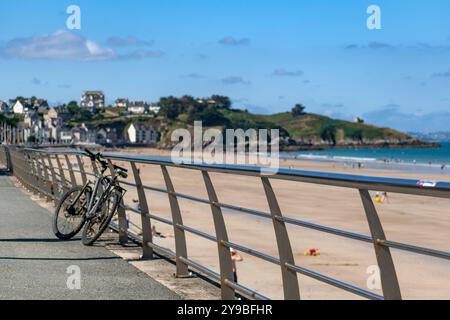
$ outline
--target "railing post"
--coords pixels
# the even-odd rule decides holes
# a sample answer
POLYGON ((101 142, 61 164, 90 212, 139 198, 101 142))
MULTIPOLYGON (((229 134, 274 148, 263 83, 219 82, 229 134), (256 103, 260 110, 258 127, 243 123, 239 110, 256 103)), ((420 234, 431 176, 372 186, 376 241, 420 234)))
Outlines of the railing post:
POLYGON ((368 190, 359 190, 372 237, 374 242, 375 252, 379 268, 380 268, 381 279, 383 294, 386 300, 401 300, 402 298, 400 289, 392 256, 388 247, 380 245, 386 238, 382 225, 375 207, 368 190))
POLYGON ((300 300, 300 293, 297 273, 291 270, 287 266, 286 264, 295 265, 295 261, 286 225, 282 219, 282 213, 277 199, 269 179, 266 177, 261 177, 262 181, 272 217, 273 225, 275 233, 280 261, 284 293, 285 300, 300 300))
POLYGON ((5 147, 5 153, 6 163, 7 171, 12 174, 13 174, 13 170, 14 171, 11 159, 11 152, 9 147, 5 147))
POLYGON ((15 173, 14 173, 17 178, 24 188, 25 186, 24 177, 25 173, 25 169, 23 165, 23 154, 20 150, 19 152, 17 152, 15 158, 14 156, 15 169, 15 173))
POLYGON ((141 214, 141 223, 142 229, 143 245, 142 249, 143 251, 142 255, 142 259, 153 259, 153 248, 147 244, 153 242, 152 236, 151 221, 149 217, 149 209, 145 193, 139 171, 136 166, 135 162, 130 162, 134 177, 138 195, 141 214))
POLYGON ((39 158, 38 163, 40 170, 39 172, 40 174, 41 181, 43 181, 42 187, 44 198, 46 198, 48 202, 52 199, 48 196, 51 192, 49 185, 50 182, 47 169, 45 164, 43 155, 41 154, 40 154, 36 156, 39 158))
MULTIPOLYGON (((117 211, 119 221, 119 243, 123 245, 127 244, 129 239, 128 238, 128 223, 125 209, 124 208, 124 204, 123 199, 122 199, 117 211)), ((112 162, 108 159, 108 163, 110 171, 112 176, 115 176, 115 171, 112 162)), ((93 163, 96 173, 98 173, 97 169, 93 163)))
POLYGON ((30 180, 30 184, 32 185, 33 193, 37 195, 39 195, 40 192, 39 187, 39 177, 38 170, 36 167, 36 162, 32 152, 28 152, 28 160, 30 168, 31 168, 30 173, 31 173, 30 180))
MULTIPOLYGON (((73 172, 73 167, 68 155, 66 153, 65 158, 66 162, 70 177, 71 185, 72 187, 76 187, 77 185, 77 183, 74 171, 73 172)), ((80 170, 81 172, 81 169, 80 170)))
POLYGON ((80 156, 78 155, 76 155, 76 157, 79 168, 82 181, 82 183, 84 186, 87 182, 87 178, 86 173, 84 168, 84 164, 80 156))
POLYGON ((223 242, 228 242, 228 236, 223 215, 214 186, 208 172, 203 170, 202 173, 209 199, 211 203, 211 207, 213 218, 217 241, 219 258, 221 281, 221 292, 223 300, 235 300, 235 290, 227 284, 229 282, 234 283, 233 269, 230 250, 223 242))
POLYGON ((171 213, 174 226, 175 241, 176 251, 176 277, 188 277, 189 275, 188 265, 182 262, 180 258, 187 258, 187 249, 186 238, 184 230, 177 226, 183 226, 183 221, 178 201, 174 187, 171 178, 166 166, 162 165, 161 168, 165 182, 168 193, 169 201, 171 209, 171 213))
POLYGON ((57 163, 59 173, 61 182, 61 186, 64 193, 65 192, 69 189, 68 186, 67 181, 65 177, 65 174, 63 169, 62 164, 58 155, 59 154, 55 154, 55 158, 57 163))
POLYGON ((55 205, 57 205, 60 198, 59 190, 59 186, 55 170, 50 154, 47 154, 47 159, 49 164, 49 168, 52 181, 50 186, 52 186, 50 188, 53 199, 52 200, 54 201, 55 205))
POLYGON ((29 154, 25 151, 23 152, 25 171, 26 169, 26 181, 27 187, 31 192, 35 192, 34 190, 34 186, 32 185, 33 179, 33 169, 31 165, 30 166, 30 161, 29 154))

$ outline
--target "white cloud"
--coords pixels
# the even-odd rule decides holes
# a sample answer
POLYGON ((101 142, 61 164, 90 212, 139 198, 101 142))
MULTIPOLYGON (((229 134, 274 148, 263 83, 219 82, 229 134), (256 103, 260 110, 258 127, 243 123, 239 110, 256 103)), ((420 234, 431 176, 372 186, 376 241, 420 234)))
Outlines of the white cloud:
POLYGON ((250 83, 250 81, 245 80, 243 77, 239 76, 231 76, 223 78, 222 77, 221 81, 223 84, 230 85, 242 84, 249 85, 250 83))
POLYGON ((129 36, 125 38, 115 36, 113 37, 112 37, 107 40, 107 44, 111 46, 117 47, 138 46, 152 46, 154 43, 154 41, 145 41, 133 36, 129 36))
POLYGON ((198 73, 188 73, 190 74, 182 75, 182 78, 199 79, 202 79, 207 78, 203 75, 198 73))
POLYGON ((228 46, 245 46, 250 45, 251 41, 249 38, 244 38, 238 39, 231 36, 227 36, 220 40, 219 41, 220 44, 228 46))
POLYGON ((92 61, 105 60, 117 58, 115 52, 111 49, 102 47, 96 43, 77 34, 64 30, 59 30, 51 34, 37 35, 31 37, 14 39, 8 42, 1 50, 1 55, 6 58, 16 59, 39 60, 61 60, 92 61))
POLYGON ((124 60, 128 60, 132 59, 135 60, 149 58, 159 58, 164 56, 166 54, 162 51, 144 50, 135 50, 135 51, 128 53, 117 55, 117 59, 124 60))
POLYGON ((304 75, 304 72, 301 70, 297 70, 291 71, 284 69, 276 69, 272 74, 273 76, 284 77, 300 77, 304 75))
POLYGON ((42 83, 42 82, 39 78, 35 77, 31 80, 31 83, 34 85, 41 85, 42 83))
POLYGON ((435 73, 431 76, 433 77, 438 78, 450 78, 450 69, 449 71, 435 73))

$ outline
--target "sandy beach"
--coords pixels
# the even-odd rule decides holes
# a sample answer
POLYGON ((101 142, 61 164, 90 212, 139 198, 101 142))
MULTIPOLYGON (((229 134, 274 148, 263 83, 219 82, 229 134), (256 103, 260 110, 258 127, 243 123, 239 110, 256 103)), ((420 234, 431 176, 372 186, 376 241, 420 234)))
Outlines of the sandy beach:
MULTIPOLYGON (((272 182, 284 215, 306 221, 366 235, 370 234, 360 198, 357 190, 273 180, 272 182)), ((377 263, 372 245, 290 225, 289 234, 297 265, 319 272, 368 290, 369 268, 377 263), (306 251, 313 248, 319 250, 321 256, 313 257, 303 255, 306 251)), ((449 231, 450 223, 448 208, 450 200, 393 194, 389 194, 389 201, 376 205, 388 239, 439 250, 450 251, 449 231)), ((396 250, 392 250, 404 299, 450 299, 450 262, 396 250)), ((278 257, 272 221, 234 212, 224 211, 230 241, 278 257)), ((212 179, 217 189, 219 201, 235 205, 269 212, 261 182, 258 178, 219 174, 211 174, 212 179)), ((239 282, 244 285, 274 299, 282 299, 283 295, 280 268, 251 256, 241 253, 245 261, 238 263, 239 282)), ((437 181, 450 181, 450 175, 406 172, 395 170, 365 169, 355 169, 340 163, 287 160, 281 160, 280 165, 287 168, 316 171, 417 179, 429 179, 437 181)), ((185 225, 199 229, 204 232, 215 235, 210 206, 185 200, 179 200, 185 225)), ((207 199, 207 195, 200 172, 190 170, 171 168, 170 172, 177 192, 207 199)), ((218 272, 217 244, 187 233, 188 254, 190 258, 218 272)), ((359 299, 356 296, 303 276, 298 276, 302 299, 359 299)), ((171 219, 168 195, 147 191, 147 197, 152 214, 171 219)), ((154 187, 165 188, 160 167, 151 165, 138 165, 144 184, 154 187)), ((148 156, 171 155, 166 151, 151 149, 126 149, 112 152, 148 156)), ((155 243, 174 250, 174 238, 156 238, 155 243)), ((126 194, 125 204, 136 207, 137 193, 131 190, 126 194)), ((172 227, 156 222, 159 233, 168 234, 173 232, 172 227)), ((129 211, 129 218, 133 224, 140 226, 140 217, 129 211)), ((371 289, 378 294, 382 294, 381 290, 371 289)), ((128 181, 134 182, 131 174, 128 181)))

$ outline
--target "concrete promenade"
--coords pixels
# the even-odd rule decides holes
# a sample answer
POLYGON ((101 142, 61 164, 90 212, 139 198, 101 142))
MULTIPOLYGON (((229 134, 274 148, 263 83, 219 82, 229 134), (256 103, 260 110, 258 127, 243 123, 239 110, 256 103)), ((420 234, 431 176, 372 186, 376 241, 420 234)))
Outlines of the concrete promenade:
MULTIPOLYGON (((0 171, 0 299, 179 299, 180 297, 155 281, 128 263, 102 247, 84 247, 78 239, 67 242, 56 241, 51 229, 51 216, 48 211, 35 203, 26 195, 14 186, 10 178, 0 171), (79 269, 81 273, 81 289, 69 290, 67 283, 71 276, 68 271, 79 269)), ((77 283, 69 280, 69 284, 77 283)))

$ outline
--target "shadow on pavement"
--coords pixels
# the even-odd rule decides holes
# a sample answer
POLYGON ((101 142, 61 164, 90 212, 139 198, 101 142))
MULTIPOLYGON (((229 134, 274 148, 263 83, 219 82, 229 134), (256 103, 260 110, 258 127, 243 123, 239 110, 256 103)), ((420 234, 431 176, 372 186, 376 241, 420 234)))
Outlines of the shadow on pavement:
POLYGON ((30 238, 28 239, 22 238, 20 239, 0 239, 0 244, 1 242, 20 243, 34 243, 32 242, 39 243, 55 243, 72 242, 79 241, 81 240, 76 238, 72 239, 63 241, 58 239, 36 239, 30 238))
POLYGON ((0 176, 9 176, 11 175, 9 171, 5 169, 0 169, 0 176))
POLYGON ((63 257, 59 258, 53 258, 33 257, 0 257, 0 260, 12 260, 33 261, 87 261, 108 260, 119 260, 122 258, 118 257, 101 257, 81 258, 67 258, 63 257))

